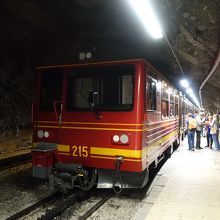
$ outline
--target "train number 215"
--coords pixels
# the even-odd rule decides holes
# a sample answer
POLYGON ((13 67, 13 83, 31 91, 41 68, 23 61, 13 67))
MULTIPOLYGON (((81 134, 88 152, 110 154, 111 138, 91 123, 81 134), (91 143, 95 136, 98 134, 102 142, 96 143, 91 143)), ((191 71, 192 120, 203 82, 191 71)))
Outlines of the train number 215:
POLYGON ((89 153, 88 155, 88 147, 86 146, 74 146, 76 145, 72 146, 72 150, 73 154, 71 154, 75 157, 88 157, 89 153))

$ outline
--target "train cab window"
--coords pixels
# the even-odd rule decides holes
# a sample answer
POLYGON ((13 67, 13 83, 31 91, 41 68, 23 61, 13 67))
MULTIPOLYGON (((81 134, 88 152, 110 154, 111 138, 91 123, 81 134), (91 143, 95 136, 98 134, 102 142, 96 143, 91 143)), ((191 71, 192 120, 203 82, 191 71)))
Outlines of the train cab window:
POLYGON ((130 64, 122 65, 101 66, 95 67, 79 67, 70 71, 68 74, 67 103, 67 110, 72 111, 76 110, 89 111, 97 110, 110 111, 129 111, 133 109, 134 85, 134 80, 135 66, 130 64))
POLYGON ((173 118, 175 113, 174 107, 174 103, 170 103, 170 118, 173 118))
POLYGON ((170 94, 170 110, 169 108, 170 114, 169 113, 170 118, 173 118, 175 114, 174 110, 175 112, 174 107, 175 109, 174 99, 174 95, 172 91, 170 94))
POLYGON ((179 97, 177 93, 175 96, 175 116, 178 116, 179 112, 178 113, 179 109, 179 97))
POLYGON ((161 107, 162 119, 167 119, 168 117, 168 101, 164 100, 162 100, 161 107))
POLYGON ((61 101, 62 93, 62 89, 63 75, 61 71, 62 70, 49 69, 51 70, 45 70, 42 74, 41 80, 40 97, 40 110, 45 111, 52 111, 54 110, 53 103, 54 105, 54 101, 61 101))
POLYGON ((146 103, 146 107, 147 111, 155 111, 156 109, 156 95, 157 85, 157 81, 149 76, 147 79, 146 86, 146 97, 147 99, 146 103))
POLYGON ((161 108, 161 113, 162 115, 161 114, 162 119, 168 119, 169 117, 169 90, 167 86, 168 85, 163 84, 162 89, 162 93, 161 108))

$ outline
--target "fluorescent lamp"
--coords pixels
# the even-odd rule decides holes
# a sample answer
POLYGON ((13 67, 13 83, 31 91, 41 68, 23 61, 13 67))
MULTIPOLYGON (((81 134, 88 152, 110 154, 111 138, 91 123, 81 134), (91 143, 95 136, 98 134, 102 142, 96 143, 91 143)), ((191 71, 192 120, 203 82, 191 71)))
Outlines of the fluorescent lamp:
POLYGON ((162 82, 163 87, 167 87, 167 84, 164 82, 162 82))
POLYGON ((193 92, 191 88, 187 88, 186 91, 189 95, 193 94, 193 92))
POLYGON ((192 99, 197 106, 197 107, 201 108, 201 107, 195 95, 193 94, 190 95, 192 99))
POLYGON ((150 3, 150 0, 128 0, 130 4, 131 5, 146 29, 153 38, 158 39, 163 37, 162 30, 162 29, 158 21, 156 16, 150 3))
POLYGON ((157 85, 158 90, 161 90, 161 81, 159 81, 158 80, 157 85))
POLYGON ((180 83, 184 88, 188 88, 189 86, 189 84, 187 80, 183 79, 180 81, 180 83))

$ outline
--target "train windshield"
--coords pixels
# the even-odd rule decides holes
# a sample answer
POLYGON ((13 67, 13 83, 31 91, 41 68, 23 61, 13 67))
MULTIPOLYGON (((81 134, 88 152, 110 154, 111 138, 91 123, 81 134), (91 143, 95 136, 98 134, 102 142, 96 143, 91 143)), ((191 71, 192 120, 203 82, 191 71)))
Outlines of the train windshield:
POLYGON ((40 110, 45 111, 52 111, 54 110, 53 103, 54 105, 54 101, 60 101, 62 96, 62 89, 63 75, 61 71, 62 70, 58 70, 52 69, 50 70, 45 70, 42 75, 41 82, 40 101, 40 110))
POLYGON ((68 80, 67 103, 67 110, 71 111, 78 110, 90 111, 94 110, 113 111, 129 111, 133 109, 134 84, 134 80, 135 66, 130 64, 124 65, 116 65, 96 67, 82 67, 71 70, 68 74, 68 80))

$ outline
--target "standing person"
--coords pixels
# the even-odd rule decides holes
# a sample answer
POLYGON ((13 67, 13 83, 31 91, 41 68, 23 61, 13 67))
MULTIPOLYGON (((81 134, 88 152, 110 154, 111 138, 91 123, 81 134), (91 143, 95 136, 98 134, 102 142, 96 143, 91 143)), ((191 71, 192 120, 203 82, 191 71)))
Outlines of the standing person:
POLYGON ((212 121, 212 116, 208 116, 206 123, 206 129, 207 133, 206 131, 207 142, 207 146, 205 147, 210 147, 208 148, 212 149, 213 139, 211 133, 210 135, 211 125, 210 125, 212 121))
POLYGON ((194 141, 196 126, 196 121, 194 117, 191 113, 188 113, 187 128, 188 131, 187 132, 188 144, 189 148, 188 150, 194 151, 194 141))
POLYGON ((210 124, 211 128, 210 133, 212 136, 215 148, 215 150, 219 150, 218 151, 220 150, 219 139, 219 123, 217 119, 217 114, 215 114, 214 113, 213 118, 210 124))
POLYGON ((200 146, 201 142, 201 134, 203 127, 204 119, 203 117, 204 113, 202 112, 198 113, 200 114, 196 113, 196 148, 197 150, 204 149, 200 146))

